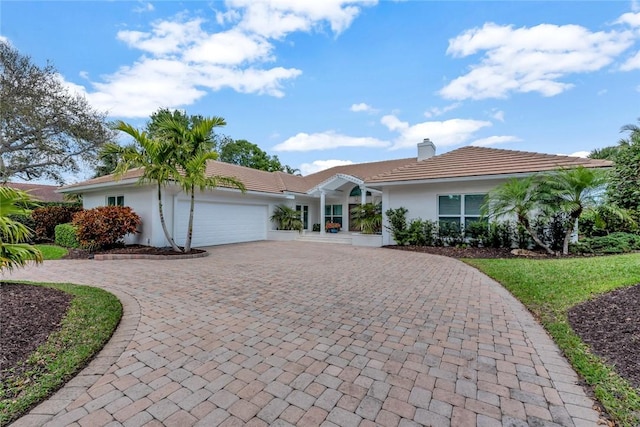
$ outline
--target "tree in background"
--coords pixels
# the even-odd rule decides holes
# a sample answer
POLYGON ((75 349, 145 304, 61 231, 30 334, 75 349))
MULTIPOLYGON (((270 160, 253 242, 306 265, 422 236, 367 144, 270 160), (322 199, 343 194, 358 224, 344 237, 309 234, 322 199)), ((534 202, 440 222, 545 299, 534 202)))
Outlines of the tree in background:
POLYGON ((0 40, 0 182, 5 182, 14 177, 28 180, 40 178, 48 178, 63 183, 61 173, 79 171, 78 160, 90 162, 95 161, 100 146, 113 139, 113 134, 105 122, 105 115, 93 109, 84 97, 70 92, 63 84, 51 63, 42 68, 32 63, 31 58, 21 54, 6 42, 0 40))
POLYGON ((229 163, 269 172, 282 171, 284 167, 279 160, 277 156, 271 156, 261 149, 257 145, 246 140, 237 140, 227 139, 223 140, 219 148, 219 160, 223 162, 229 163))
POLYGON ((640 126, 631 124, 622 127, 621 132, 629 132, 628 138, 620 140, 619 149, 614 158, 614 166, 611 172, 611 177, 610 184, 608 188, 608 196, 610 201, 620 207, 638 212, 640 209, 640 126))
POLYGON ((14 268, 24 266, 30 261, 38 263, 42 262, 42 253, 35 247, 26 243, 32 234, 26 226, 19 222, 12 219, 10 215, 26 215, 30 213, 28 206, 32 203, 29 195, 22 191, 8 187, 2 186, 0 189, 0 273, 6 270, 10 271, 14 268))

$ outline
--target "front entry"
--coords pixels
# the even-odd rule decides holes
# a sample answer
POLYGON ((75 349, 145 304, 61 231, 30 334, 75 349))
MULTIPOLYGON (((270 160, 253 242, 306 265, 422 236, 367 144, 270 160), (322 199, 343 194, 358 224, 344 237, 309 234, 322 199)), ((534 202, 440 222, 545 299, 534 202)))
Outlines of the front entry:
POLYGON ((307 205, 296 205, 296 210, 297 212, 301 212, 300 216, 303 223, 303 228, 304 230, 308 230, 309 213, 309 206, 307 205))

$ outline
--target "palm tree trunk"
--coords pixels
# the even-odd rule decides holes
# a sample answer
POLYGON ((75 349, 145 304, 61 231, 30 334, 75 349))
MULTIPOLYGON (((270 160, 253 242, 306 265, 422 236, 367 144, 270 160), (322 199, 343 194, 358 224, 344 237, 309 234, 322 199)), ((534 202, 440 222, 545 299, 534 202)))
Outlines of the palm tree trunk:
MULTIPOLYGON (((573 214, 570 218, 571 227, 569 227, 565 233, 565 236, 563 242, 563 247, 562 251, 563 255, 568 255, 569 253, 569 244, 572 232, 576 229, 577 229, 577 222, 579 215, 576 218, 573 214)), ((581 215, 581 210, 580 213, 581 215)))
POLYGON ((191 187, 190 213, 189 216, 188 231, 185 243, 184 252, 189 253, 191 249, 191 246, 193 227, 194 208, 195 204, 195 194, 194 196, 195 188, 193 184, 191 187))
POLYGON ((529 234, 532 238, 536 244, 543 248, 548 254, 553 255, 555 256, 556 254, 550 247, 546 245, 542 242, 534 231, 530 226, 528 219, 524 218, 519 218, 520 223, 525 227, 525 229, 529 234))
POLYGON ((165 237, 171 246, 173 250, 177 252, 181 252, 181 250, 176 244, 172 236, 170 235, 166 225, 164 216, 163 211, 163 207, 161 193, 161 186, 158 182, 158 198, 159 214, 162 227, 165 237))

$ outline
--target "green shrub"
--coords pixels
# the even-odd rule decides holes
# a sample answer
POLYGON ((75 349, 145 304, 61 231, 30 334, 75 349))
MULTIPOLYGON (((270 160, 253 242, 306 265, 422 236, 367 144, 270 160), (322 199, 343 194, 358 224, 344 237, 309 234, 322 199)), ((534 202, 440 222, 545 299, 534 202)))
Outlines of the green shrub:
POLYGON ((406 215, 408 211, 405 207, 400 207, 396 209, 389 209, 385 212, 390 225, 385 227, 391 232, 391 234, 397 245, 404 246, 409 242, 409 232, 407 228, 407 222, 406 215))
POLYGON ((77 237, 77 231, 76 227, 69 223, 65 224, 60 224, 55 227, 55 243, 60 246, 68 248, 76 248, 81 247, 77 237))
POLYGON ((438 235, 444 244, 448 246, 460 246, 465 244, 464 229, 463 231, 458 223, 452 222, 440 221, 438 228, 438 235))
POLYGON ((484 247, 501 248, 512 248, 514 245, 514 223, 507 221, 502 222, 490 222, 487 235, 482 244, 484 247))
POLYGON ((105 206, 79 212, 74 215, 72 223, 77 229, 77 236, 81 246, 90 250, 112 247, 121 242, 124 236, 130 233, 134 233, 141 222, 140 218, 130 207, 114 206, 105 206))
POLYGON ((640 236, 634 234, 621 232, 617 232, 604 236, 600 236, 589 238, 585 238, 577 243, 572 245, 571 249, 573 253, 592 254, 618 254, 630 252, 636 250, 640 250, 640 236))
MULTIPOLYGON (((558 251, 562 249, 564 240, 566 227, 573 227, 573 224, 569 224, 569 215, 564 212, 556 212, 548 216, 539 215, 533 222, 532 225, 537 235, 542 241, 545 244, 555 251, 558 251)), ((527 235, 527 239, 522 244, 529 244, 531 243, 527 235)))
POLYGON ((475 247, 484 246, 484 242, 487 240, 489 233, 489 224, 485 221, 473 221, 466 224, 465 231, 465 236, 470 246, 475 247))
POLYGON ((31 216, 33 223, 33 229, 36 241, 53 241, 55 237, 55 228, 57 225, 71 222, 74 215, 75 214, 83 209, 76 205, 66 205, 62 206, 52 205, 38 208, 32 211, 31 216))
POLYGON ((316 232, 320 232, 321 228, 320 229, 320 224, 318 223, 314 223, 312 227, 312 231, 316 232))
POLYGON ((407 231, 408 233, 408 244, 418 246, 434 246, 437 236, 437 224, 435 221, 425 220, 424 221, 418 218, 410 221, 407 231))

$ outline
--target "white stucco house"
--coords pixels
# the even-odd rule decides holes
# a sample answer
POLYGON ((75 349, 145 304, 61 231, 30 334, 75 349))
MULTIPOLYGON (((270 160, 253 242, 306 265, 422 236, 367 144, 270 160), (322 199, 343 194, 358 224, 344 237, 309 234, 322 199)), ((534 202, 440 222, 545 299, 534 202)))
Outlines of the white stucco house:
MULTIPOLYGON (((304 234, 311 235, 313 224, 340 223, 343 231, 355 231, 349 212, 353 206, 368 202, 382 202, 383 213, 390 208, 406 207, 410 218, 453 221, 463 224, 478 217, 483 198, 489 191, 510 178, 528 176, 534 173, 578 166, 604 168, 612 166, 610 161, 509 150, 467 146, 437 156, 434 143, 427 139, 418 145, 418 157, 339 166, 305 176, 295 176, 280 172, 266 172, 215 161, 208 163, 207 174, 231 176, 243 182, 247 189, 245 193, 229 188, 218 188, 198 193, 196 197, 193 242, 194 247, 283 238, 269 219, 276 205, 285 204, 303 213, 304 234)), ((159 220, 156 185, 152 184, 138 185, 142 170, 130 171, 119 179, 111 175, 97 178, 61 188, 61 193, 82 194, 84 209, 107 205, 129 205, 143 220, 138 233, 127 237, 127 242, 161 247, 167 245, 159 220)), ((163 190, 163 205, 167 225, 179 246, 185 242, 190 200, 176 185, 167 185, 163 190)), ((375 246, 394 243, 385 227, 375 246)), ((324 226, 318 234, 324 234, 324 226)))

